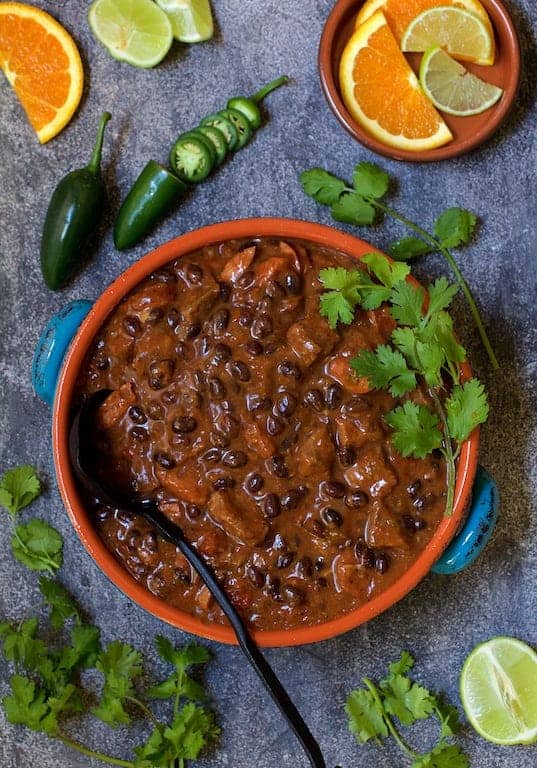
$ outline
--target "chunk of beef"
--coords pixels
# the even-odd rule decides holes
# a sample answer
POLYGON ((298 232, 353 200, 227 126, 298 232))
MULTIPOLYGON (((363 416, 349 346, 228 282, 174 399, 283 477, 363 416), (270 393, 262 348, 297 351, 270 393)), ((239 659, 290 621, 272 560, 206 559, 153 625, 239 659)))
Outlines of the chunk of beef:
POLYGON ((319 422, 308 432, 299 441, 295 449, 295 454, 299 472, 302 477, 308 477, 317 475, 322 477, 327 474, 333 460, 332 440, 330 433, 326 424, 319 422))
POLYGON ((193 504, 202 505, 206 503, 209 495, 209 490, 206 485, 202 485, 197 471, 193 469, 177 468, 169 470, 159 468, 156 472, 159 481, 163 489, 169 493, 172 497, 186 501, 193 504))
POLYGON ((128 408, 136 402, 136 393, 135 395, 133 384, 129 382, 125 384, 110 394, 98 408, 97 417, 97 424, 100 429, 106 430, 115 426, 123 419, 127 412, 128 408))
POLYGON ((242 544, 254 545, 263 540, 266 535, 268 528, 257 511, 253 509, 249 510, 247 515, 243 510, 245 505, 253 506, 246 496, 242 497, 239 505, 233 497, 226 491, 219 491, 212 494, 208 503, 209 514, 215 522, 220 525, 226 534, 242 544))
POLYGON ((220 275, 222 281, 235 283, 250 266, 255 258, 256 246, 250 246, 238 252, 227 261, 220 275))
POLYGON ((401 522, 385 505, 378 501, 373 501, 371 505, 371 510, 366 521, 365 536, 366 542, 370 547, 393 548, 408 548, 409 542, 406 534, 401 522))
POLYGON ((357 458, 355 465, 346 470, 344 476, 346 483, 350 486, 367 492, 370 497, 379 498, 386 496, 397 483, 397 478, 383 454, 382 448, 378 445, 363 449, 357 458))

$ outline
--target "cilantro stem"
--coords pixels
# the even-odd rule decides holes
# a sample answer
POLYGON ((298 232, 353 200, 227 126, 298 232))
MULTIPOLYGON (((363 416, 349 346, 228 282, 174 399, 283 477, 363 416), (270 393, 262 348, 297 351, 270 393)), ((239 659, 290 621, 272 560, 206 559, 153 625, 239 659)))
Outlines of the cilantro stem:
POLYGON ((109 764, 123 768, 134 768, 134 762, 116 758, 89 748, 65 736, 58 734, 56 737, 66 745, 82 754, 109 764))
POLYGON ((130 702, 138 707, 154 725, 158 727, 160 724, 156 718, 153 713, 145 704, 135 697, 129 696, 124 696, 125 700, 130 702))
POLYGON ((387 713, 380 695, 376 686, 369 678, 363 678, 363 682, 370 692, 374 699, 376 704, 389 731, 397 743, 401 750, 414 759, 419 757, 418 753, 412 750, 396 729, 391 718, 388 713, 387 713))
POLYGON ((14 535, 21 547, 27 555, 32 557, 37 561, 41 561, 45 565, 46 569, 50 574, 54 575, 57 567, 56 563, 46 555, 32 551, 20 537, 16 527, 14 527, 13 530, 14 535))
POLYGON ((441 402, 435 390, 432 387, 429 392, 442 423, 442 430, 444 437, 444 444, 443 453, 445 457, 447 466, 447 478, 446 505, 445 516, 449 517, 453 514, 454 496, 456 470, 455 463, 455 457, 453 451, 452 443, 445 412, 441 402))
POLYGON ((423 228, 394 209, 372 198, 367 198, 367 202, 406 226, 417 234, 445 258, 454 273, 456 280, 466 299, 482 342, 494 370, 498 370, 500 366, 494 352, 483 323, 474 297, 451 252, 437 239, 423 228))

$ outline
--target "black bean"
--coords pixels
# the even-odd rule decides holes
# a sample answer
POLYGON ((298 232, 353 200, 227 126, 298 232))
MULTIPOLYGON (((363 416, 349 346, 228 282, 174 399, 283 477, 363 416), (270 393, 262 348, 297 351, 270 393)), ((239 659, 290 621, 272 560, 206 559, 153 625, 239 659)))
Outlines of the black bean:
POLYGON ((346 487, 343 483, 333 480, 329 480, 331 481, 326 481, 321 484, 321 489, 323 493, 331 498, 335 498, 339 499, 344 497, 346 492, 346 487))
POLYGON ((191 263, 186 266, 186 276, 189 282, 193 284, 201 284, 203 277, 203 269, 197 264, 191 263))
POLYGON ((110 363, 109 358, 102 353, 98 353, 94 359, 95 365, 98 370, 103 371, 108 369, 110 363))
POLYGON ((134 528, 128 533, 127 539, 127 544, 129 549, 134 550, 138 549, 141 533, 138 529, 134 528))
POLYGON ((142 326, 139 320, 134 316, 130 315, 126 315, 123 320, 123 326, 127 334, 132 337, 135 337, 141 334, 142 330, 142 326))
POLYGON ((334 383, 328 387, 326 391, 324 396, 325 402, 327 407, 332 410, 340 406, 342 400, 343 390, 340 384, 334 383))
POLYGON ((422 485, 421 480, 417 479, 411 484, 407 487, 407 492, 410 497, 416 497, 419 493, 421 489, 422 485))
POLYGON ((199 518, 201 516, 202 512, 201 508, 197 505, 191 503, 186 506, 186 513, 189 519, 192 520, 199 518))
POLYGON ((231 294, 231 286, 227 283, 222 281, 218 283, 219 288, 219 292, 220 298, 223 302, 227 303, 229 301, 231 294))
POLYGON ((225 363, 230 360, 232 353, 231 348, 227 344, 221 343, 217 343, 214 349, 213 361, 218 364, 219 363, 225 363))
POLYGON ((307 391, 304 396, 304 401, 307 406, 312 408, 317 411, 323 410, 324 406, 324 402, 322 393, 318 389, 313 389, 307 391))
POLYGON ((314 566, 315 571, 318 572, 322 570, 325 566, 325 561, 324 557, 321 556, 316 559, 314 566))
POLYGON ((157 391, 164 388, 164 386, 160 379, 156 378, 149 378, 148 383, 150 388, 153 390, 157 391))
POLYGON ((285 585, 281 591, 281 599, 285 602, 292 606, 297 606, 303 604, 305 601, 305 593, 299 588, 293 585, 285 585))
POLYGON ((273 324, 271 319, 267 314, 262 314, 255 318, 252 324, 251 329, 251 333, 253 337, 258 339, 262 339, 266 337, 272 333, 273 329, 273 324))
POLYGON ((224 476, 219 478, 213 482, 213 487, 216 491, 221 490, 228 489, 234 487, 235 483, 234 479, 228 476, 224 476))
POLYGON ((326 530, 325 525, 320 521, 315 519, 311 521, 309 528, 312 535, 319 538, 323 538, 326 534, 326 530))
POLYGON ((403 518, 403 523, 406 529, 413 533, 417 531, 422 530, 426 527, 426 521, 422 518, 415 517, 406 513, 403 518))
POLYGON ((164 415, 164 409, 161 404, 156 401, 151 401, 147 407, 147 413, 149 418, 153 420, 159 420, 163 419, 164 415))
POLYGON ((293 362, 288 360, 283 360, 278 366, 278 372, 282 375, 288 376, 293 378, 299 381, 302 375, 300 370, 298 366, 293 362))
POLYGON ((281 597, 280 588, 281 590, 281 582, 279 578, 270 576, 267 580, 267 585, 269 594, 275 601, 280 602, 282 598, 281 597))
POLYGON ((173 376, 175 365, 174 361, 171 359, 164 359, 160 360, 156 360, 150 363, 149 372, 151 380, 158 380, 161 386, 158 388, 165 388, 171 381, 173 376))
POLYGON ((267 417, 266 428, 267 433, 272 436, 275 436, 281 433, 285 428, 285 424, 281 418, 272 414, 267 417))
POLYGON ((172 431, 178 434, 187 434, 193 432, 197 427, 197 422, 195 418, 191 416, 178 416, 172 423, 172 431))
POLYGON ((240 312, 238 316, 238 322, 241 327, 248 327, 252 324, 253 320, 253 315, 251 311, 244 307, 240 312))
POLYGON ((216 334, 221 332, 227 328, 229 321, 230 314, 228 310, 224 308, 220 308, 214 315, 212 320, 214 332, 216 334))
POLYGON ((182 341, 180 341, 177 345, 175 349, 176 354, 178 358, 185 359, 189 358, 190 348, 188 344, 182 341))
POLYGON ((111 512, 109 508, 105 507, 98 507, 95 511, 95 515, 98 521, 102 523, 109 519, 111 512))
POLYGON ((275 298, 275 297, 284 295, 284 291, 282 287, 274 280, 270 280, 266 285, 265 290, 265 295, 270 298, 275 298))
POLYGON ((198 387, 202 387, 205 385, 206 381, 206 376, 203 370, 197 368, 194 372, 194 378, 195 382, 198 387))
POLYGON ((170 327, 175 330, 180 324, 182 320, 182 316, 178 309, 173 308, 168 311, 167 316, 167 322, 170 327))
POLYGON ((130 430, 129 434, 132 439, 142 442, 148 439, 149 435, 147 431, 141 427, 134 427, 130 430))
POLYGON ((250 288, 254 284, 255 280, 255 272, 252 270, 247 270, 237 279, 237 284, 240 288, 245 289, 250 288))
POLYGON ((147 417, 144 411, 140 407, 135 405, 130 407, 128 413, 130 420, 139 425, 146 423, 147 417))
POLYGON ((226 394, 226 389, 223 383, 220 378, 216 377, 212 377, 208 379, 209 392, 212 398, 215 399, 220 400, 224 398, 226 394))
POLYGON ((343 523, 343 518, 341 514, 336 510, 332 508, 328 507, 322 510, 321 516, 324 523, 328 525, 332 525, 337 527, 341 527, 343 523))
POLYGON ((271 410, 273 405, 272 400, 268 397, 264 397, 256 393, 247 395, 246 399, 247 407, 249 411, 266 411, 271 410))
POLYGON ((297 574, 303 578, 310 579, 313 575, 313 564, 311 558, 307 556, 304 556, 298 561, 296 570, 297 574))
POLYGON ((186 333, 186 338, 191 339, 196 338, 201 332, 202 328, 201 323, 197 322, 192 324, 187 328, 186 333))
POLYGON ((154 307, 156 308, 151 309, 148 315, 147 319, 147 323, 152 326, 157 325, 159 321, 163 319, 164 315, 164 310, 158 307, 154 307))
POLYGON ((162 402, 169 404, 175 403, 178 399, 178 394, 172 389, 170 389, 162 394, 161 397, 162 402))
POLYGON ((361 566, 368 568, 373 568, 375 564, 375 554, 373 550, 366 545, 364 541, 360 539, 356 542, 354 550, 356 559, 361 566))
POLYGON ((338 450, 337 454, 339 461, 342 465, 346 467, 351 466, 355 463, 356 459, 356 451, 352 446, 348 446, 338 450))
POLYGON ((276 407, 279 412, 284 416, 289 417, 293 414, 296 409, 298 402, 295 396, 288 392, 283 392, 278 398, 276 402, 276 407))
POLYGON ((211 448, 206 451, 201 457, 204 461, 209 462, 215 462, 220 460, 221 456, 221 451, 217 448, 211 448))
POLYGON ((222 457, 222 463, 226 466, 233 468, 239 468, 245 466, 248 461, 248 457, 243 451, 237 450, 226 452, 222 457))
POLYGON ((255 340, 251 340, 245 345, 245 349, 248 355, 252 357, 257 357, 263 354, 264 350, 263 345, 259 341, 255 340))
POLYGON ((274 342, 270 341, 265 344, 264 350, 264 354, 266 355, 270 355, 276 352, 277 348, 278 348, 276 343, 274 342))
POLYGON ((206 356, 209 352, 211 348, 212 341, 208 336, 204 336, 201 338, 200 349, 200 353, 202 356, 206 356))
POLYGON ((423 496, 419 496, 415 498, 414 498, 412 503, 415 508, 420 511, 423 511, 426 507, 428 503, 428 498, 423 496))
POLYGON ((156 554, 158 547, 157 537, 153 531, 148 531, 142 536, 140 543, 140 548, 143 549, 150 554, 156 554))
POLYGON ((153 455, 153 459, 163 468, 168 470, 173 469, 176 465, 175 460, 168 454, 164 452, 159 452, 153 455))
POLYGON ((190 584, 190 575, 185 569, 177 568, 174 571, 174 575, 176 580, 180 581, 185 584, 190 584))
POLYGON ((272 492, 265 497, 264 502, 264 514, 267 519, 272 519, 280 515, 281 511, 280 501, 277 495, 272 492))
POLYGON ((246 485, 248 490, 252 493, 257 493, 263 488, 264 484, 264 480, 262 476, 256 473, 250 476, 247 481, 246 485))
POLYGON ((284 453, 287 452, 295 445, 299 438, 298 433, 294 432, 285 437, 280 443, 279 448, 280 452, 284 453))
POLYGON ((389 569, 390 563, 389 557, 384 553, 380 553, 376 555, 375 562, 375 568, 379 573, 383 574, 389 569))
POLYGON ((279 569, 283 569, 287 568, 291 565, 293 561, 295 556, 295 552, 288 552, 278 556, 276 563, 276 567, 279 569))
POLYGON ((257 588, 260 589, 265 585, 266 574, 254 565, 250 565, 246 570, 247 575, 252 584, 257 588))
POLYGON ((295 272, 293 271, 288 273, 284 277, 284 286, 288 293, 292 295, 296 295, 300 293, 302 285, 301 284, 301 277, 295 272))
POLYGON ((318 577, 315 581, 315 585, 320 588, 325 588, 328 586, 328 582, 326 578, 324 577, 318 577))
POLYGON ((244 362, 240 361, 232 361, 228 363, 227 369, 230 374, 235 378, 237 378, 241 381, 245 382, 250 380, 251 376, 250 370, 244 362))
POLYGON ((287 492, 281 497, 281 503, 282 509, 288 510, 292 510, 297 508, 301 501, 303 497, 298 489, 292 489, 287 492))
POLYGON ((345 407, 345 412, 354 413, 359 413, 365 411, 370 410, 371 407, 369 402, 363 397, 358 395, 354 395, 348 402, 345 407))
POLYGON ((284 478, 288 477, 289 473, 287 466, 286 466, 284 457, 280 455, 274 455, 270 460, 270 469, 273 474, 280 478, 284 478))
POLYGON ((345 500, 346 505, 352 508, 361 508, 367 505, 369 500, 367 494, 360 490, 355 490, 346 495, 345 500))
POLYGON ((163 283, 171 283, 176 282, 176 277, 172 272, 167 269, 164 269, 154 272, 149 279, 163 283))

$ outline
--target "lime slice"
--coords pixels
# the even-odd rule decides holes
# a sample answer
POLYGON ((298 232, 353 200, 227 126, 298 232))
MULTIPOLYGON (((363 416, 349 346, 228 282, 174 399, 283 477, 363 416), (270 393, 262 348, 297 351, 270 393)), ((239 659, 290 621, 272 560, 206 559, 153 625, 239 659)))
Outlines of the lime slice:
POLYGON ((456 58, 484 65, 493 65, 495 55, 494 34, 490 23, 472 12, 456 5, 434 7, 424 11, 413 19, 407 28, 401 41, 401 49, 405 52, 422 52, 434 45, 438 45, 456 58))
POLYGON ((466 659, 461 675, 460 684, 461 700, 469 722, 482 737, 494 743, 503 745, 526 744, 537 742, 537 654, 523 642, 509 637, 497 637, 476 647, 466 659))
POLYGON ((88 18, 90 26, 95 36, 109 51, 113 57, 139 67, 150 68, 160 63, 169 50, 173 41, 173 36, 170 22, 166 14, 151 0, 96 0, 90 7, 88 18))
POLYGON ((487 83, 468 71, 465 67, 453 59, 439 47, 435 46, 424 53, 420 67, 420 83, 427 96, 437 108, 446 113, 458 116, 467 116, 480 114, 495 104, 502 96, 503 90, 495 85, 487 83))
POLYGON ((205 41, 213 37, 214 31, 213 19, 209 0, 157 0, 158 5, 166 12, 171 23, 174 37, 178 40, 185 43, 195 43, 205 41))

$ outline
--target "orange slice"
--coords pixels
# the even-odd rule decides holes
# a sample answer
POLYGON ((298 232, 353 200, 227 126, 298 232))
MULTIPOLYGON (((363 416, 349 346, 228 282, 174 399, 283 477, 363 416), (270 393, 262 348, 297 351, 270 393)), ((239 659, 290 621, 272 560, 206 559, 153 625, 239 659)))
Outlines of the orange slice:
POLYGON ((83 69, 79 52, 69 33, 49 14, 33 6, 15 2, 1 2, 0 7, 0 66, 17 95, 24 110, 41 143, 45 143, 58 134, 69 122, 80 102, 83 86, 83 69))
POLYGON ((341 94, 350 113, 362 127, 380 141, 389 146, 410 151, 421 151, 437 148, 452 140, 452 135, 442 118, 424 94, 417 78, 405 58, 382 12, 377 12, 354 32, 344 50, 340 63, 339 73, 341 94))
POLYGON ((452 5, 464 8, 478 16, 483 22, 487 24, 492 35, 492 26, 486 10, 478 0, 366 0, 356 18, 356 29, 379 10, 383 12, 390 26, 398 41, 402 39, 403 35, 411 21, 424 11, 434 7, 452 5))

